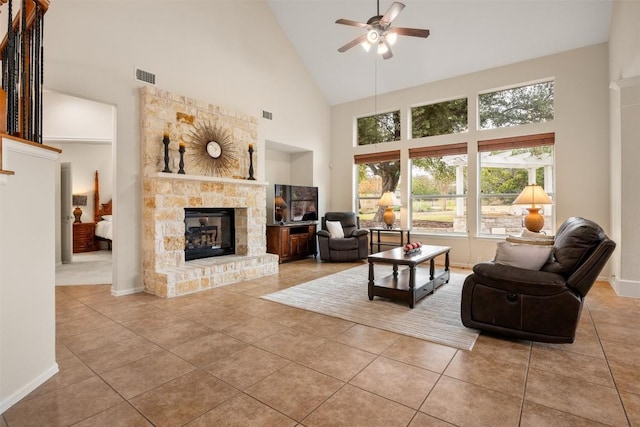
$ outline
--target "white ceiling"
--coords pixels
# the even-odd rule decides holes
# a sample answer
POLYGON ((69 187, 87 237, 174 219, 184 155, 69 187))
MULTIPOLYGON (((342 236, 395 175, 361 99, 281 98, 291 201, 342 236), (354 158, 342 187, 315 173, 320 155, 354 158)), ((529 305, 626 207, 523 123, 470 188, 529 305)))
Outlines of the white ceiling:
MULTIPOLYGON (((393 47, 393 58, 384 60, 372 50, 366 53, 359 45, 342 54, 336 50, 365 31, 355 27, 335 24, 336 19, 343 18, 364 22, 376 14, 376 0, 266 0, 276 18, 325 96, 329 104, 333 105, 460 75, 608 41, 612 4, 613 0, 401 0, 407 6, 393 22, 391 26, 430 29, 431 35, 426 39, 401 36, 393 47)), ((384 14, 391 4, 392 0, 380 0, 380 14, 384 14)))

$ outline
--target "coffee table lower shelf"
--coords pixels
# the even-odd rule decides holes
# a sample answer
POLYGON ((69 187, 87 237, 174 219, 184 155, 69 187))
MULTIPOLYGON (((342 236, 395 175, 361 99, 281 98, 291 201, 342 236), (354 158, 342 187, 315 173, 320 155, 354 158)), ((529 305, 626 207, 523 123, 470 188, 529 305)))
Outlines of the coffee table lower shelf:
POLYGON ((408 303, 412 309, 414 304, 435 291, 436 289, 449 281, 450 275, 448 270, 437 270, 432 279, 428 268, 416 268, 414 282, 416 284, 413 289, 410 286, 410 268, 400 270, 395 278, 393 274, 382 278, 376 278, 374 283, 369 282, 368 292, 369 300, 373 300, 374 296, 377 296, 408 303))
POLYGON ((369 264, 368 285, 368 294, 370 301, 376 296, 407 302, 411 309, 420 300, 448 281, 450 277, 449 266, 449 257, 450 247, 442 246, 423 245, 418 253, 404 254, 404 248, 397 248, 369 255, 367 259, 369 264), (376 279, 374 272, 374 264, 391 264, 394 270, 391 275, 376 279), (445 259, 444 270, 436 270, 434 258, 443 255, 445 259), (429 268, 419 268, 420 264, 428 262, 429 268), (401 266, 407 267, 400 270, 401 266))

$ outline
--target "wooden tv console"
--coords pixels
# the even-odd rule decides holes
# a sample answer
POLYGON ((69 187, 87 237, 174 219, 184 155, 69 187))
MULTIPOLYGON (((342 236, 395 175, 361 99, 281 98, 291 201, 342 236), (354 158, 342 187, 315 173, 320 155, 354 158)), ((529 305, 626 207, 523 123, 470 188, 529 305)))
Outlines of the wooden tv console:
POLYGON ((304 258, 313 254, 314 258, 317 254, 316 235, 316 223, 290 223, 281 225, 277 224, 267 225, 267 253, 278 254, 280 263, 304 258))

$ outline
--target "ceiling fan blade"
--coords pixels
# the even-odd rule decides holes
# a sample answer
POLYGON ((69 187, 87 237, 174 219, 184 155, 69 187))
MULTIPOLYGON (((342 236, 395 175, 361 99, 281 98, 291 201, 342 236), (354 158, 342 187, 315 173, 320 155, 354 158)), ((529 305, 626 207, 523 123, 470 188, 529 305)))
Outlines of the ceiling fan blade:
POLYGON ((380 25, 385 26, 389 25, 399 14, 403 10, 405 6, 403 3, 398 2, 394 2, 390 7, 385 14, 380 20, 380 25))
POLYGON ((338 49, 339 52, 344 52, 353 47, 356 46, 366 40, 366 34, 364 34, 346 44, 338 49))
POLYGON ((408 28, 396 27, 388 30, 388 32, 393 32, 399 35, 427 38, 430 34, 430 31, 427 29, 420 29, 408 28))
POLYGON ((368 24, 356 21, 345 19, 339 19, 335 21, 335 23, 340 24, 358 27, 363 28, 367 28, 368 24))

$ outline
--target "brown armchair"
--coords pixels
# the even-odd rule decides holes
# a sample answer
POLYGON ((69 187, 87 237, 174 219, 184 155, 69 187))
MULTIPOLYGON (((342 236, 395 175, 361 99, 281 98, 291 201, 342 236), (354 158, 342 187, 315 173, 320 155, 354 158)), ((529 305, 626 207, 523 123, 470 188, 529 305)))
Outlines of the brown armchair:
POLYGON ((616 245, 595 222, 582 218, 574 217, 564 222, 556 233, 550 258, 538 272, 492 262, 479 263, 474 266, 473 273, 466 278, 462 289, 461 314, 462 322, 465 326, 503 335, 537 341, 557 343, 573 343, 584 300, 613 251, 616 245))
POLYGON ((359 219, 354 212, 326 212, 321 221, 321 230, 317 232, 320 257, 322 261, 354 261, 360 259, 366 259, 368 255, 368 230, 359 229, 359 219), (327 221, 339 222, 344 236, 340 238, 332 237, 327 226, 327 221))

